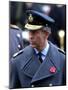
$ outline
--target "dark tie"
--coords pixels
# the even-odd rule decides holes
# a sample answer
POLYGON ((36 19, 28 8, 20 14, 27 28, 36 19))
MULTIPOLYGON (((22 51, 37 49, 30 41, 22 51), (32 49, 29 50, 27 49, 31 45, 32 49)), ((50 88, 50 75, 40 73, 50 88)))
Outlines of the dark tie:
POLYGON ((42 63, 43 62, 42 57, 42 53, 40 51, 38 54, 40 62, 42 63))

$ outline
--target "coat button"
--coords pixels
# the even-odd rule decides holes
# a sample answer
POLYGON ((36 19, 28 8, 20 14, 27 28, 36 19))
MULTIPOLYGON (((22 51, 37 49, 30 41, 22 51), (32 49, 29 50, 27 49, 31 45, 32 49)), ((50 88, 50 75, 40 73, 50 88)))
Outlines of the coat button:
POLYGON ((32 89, 34 86, 35 85, 31 85, 32 89))
POLYGON ((49 85, 49 86, 53 86, 51 82, 49 85))
POLYGON ((20 34, 18 32, 17 37, 21 38, 20 37, 20 34))
POLYGON ((18 45, 18 49, 19 48, 22 46, 18 45))

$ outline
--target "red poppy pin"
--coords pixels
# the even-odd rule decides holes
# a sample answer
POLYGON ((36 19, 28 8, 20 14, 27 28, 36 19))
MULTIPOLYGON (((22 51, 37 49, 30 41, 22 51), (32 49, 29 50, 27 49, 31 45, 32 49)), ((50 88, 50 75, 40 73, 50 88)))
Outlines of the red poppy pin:
POLYGON ((51 74, 52 73, 55 73, 56 71, 56 69, 53 65, 50 69, 51 74))

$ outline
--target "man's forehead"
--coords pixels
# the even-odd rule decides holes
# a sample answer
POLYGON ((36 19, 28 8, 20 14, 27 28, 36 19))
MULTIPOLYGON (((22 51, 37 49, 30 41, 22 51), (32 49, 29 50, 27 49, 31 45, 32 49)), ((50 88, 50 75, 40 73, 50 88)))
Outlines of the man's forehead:
POLYGON ((44 34, 49 33, 43 30, 39 29, 40 30, 33 30, 35 31, 29 30, 29 33, 36 34, 40 34, 40 33, 44 34))
POLYGON ((32 33, 37 32, 42 32, 42 30, 40 29, 36 30, 29 30, 29 32, 34 32, 32 33))

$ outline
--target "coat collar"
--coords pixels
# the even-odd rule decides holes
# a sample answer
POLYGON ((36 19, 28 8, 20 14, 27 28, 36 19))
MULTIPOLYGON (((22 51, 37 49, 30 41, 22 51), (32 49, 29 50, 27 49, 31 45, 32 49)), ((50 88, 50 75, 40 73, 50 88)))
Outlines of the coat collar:
POLYGON ((58 50, 56 48, 53 44, 49 42, 50 46, 48 53, 46 57, 46 58, 37 71, 34 76, 31 82, 32 83, 36 82, 37 81, 41 80, 45 78, 50 77, 56 74, 59 70, 59 65, 60 67, 59 62, 60 61, 59 58, 60 60, 58 50), (50 68, 53 67, 57 70, 53 73, 51 71, 50 73, 50 68))
POLYGON ((38 69, 41 63, 39 62, 38 58, 35 53, 34 49, 30 46, 28 47, 24 50, 23 56, 22 56, 24 61, 22 62, 24 62, 22 66, 21 64, 21 71, 25 72, 23 73, 30 77, 33 78, 34 75, 38 69))
POLYGON ((24 58, 24 61, 28 60, 27 61, 24 65, 21 70, 25 73, 23 74, 25 74, 31 78, 32 78, 31 84, 32 83, 33 83, 39 80, 43 80, 41 79, 46 78, 52 76, 57 73, 59 68, 59 64, 58 64, 60 60, 58 59, 60 59, 59 56, 58 51, 53 44, 49 42, 50 46, 48 53, 46 57, 46 61, 45 59, 41 65, 35 53, 34 52, 34 51, 31 47, 29 51, 31 51, 28 53, 31 53, 26 56, 29 58, 24 58), (54 66, 56 68, 56 72, 52 73, 50 72, 50 68, 54 66))

